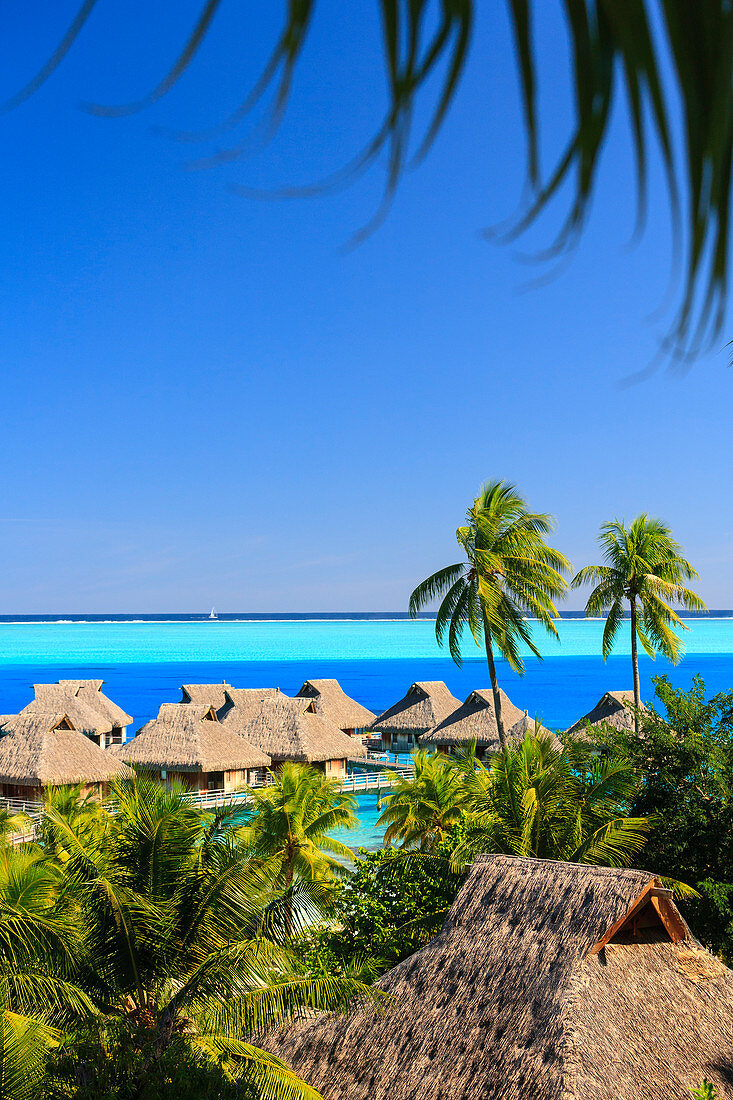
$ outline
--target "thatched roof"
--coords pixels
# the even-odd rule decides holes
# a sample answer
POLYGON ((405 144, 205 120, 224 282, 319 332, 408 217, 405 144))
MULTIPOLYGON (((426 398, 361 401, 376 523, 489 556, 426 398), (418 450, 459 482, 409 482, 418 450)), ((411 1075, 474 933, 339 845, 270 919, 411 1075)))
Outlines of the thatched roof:
POLYGON ((689 1100, 689 1089, 708 1077, 725 1100, 733 1099, 733 973, 694 942, 674 905, 650 873, 484 855, 472 866, 439 936, 375 983, 392 996, 391 1006, 383 1016, 362 1008, 349 1017, 328 1015, 299 1021, 264 1041, 328 1100, 661 1100, 689 1100), (641 894, 646 895, 626 926, 601 951, 591 951, 641 894))
POLYGON ((562 750, 562 743, 555 733, 542 725, 539 721, 532 717, 525 711, 519 721, 515 723, 508 732, 507 736, 511 741, 518 742, 523 741, 527 733, 532 735, 550 739, 554 748, 558 751, 562 750))
POLYGON ((75 727, 72 718, 64 712, 45 713, 38 710, 30 712, 26 710, 17 715, 6 717, 0 730, 0 781, 33 787, 87 783, 107 782, 114 777, 129 777, 131 773, 128 767, 108 751, 102 749, 75 727))
POLYGON ((352 698, 347 696, 336 679, 306 680, 296 697, 311 699, 315 706, 315 711, 341 729, 360 729, 368 726, 375 720, 375 714, 352 698))
POLYGON ((593 738, 594 729, 600 733, 603 725, 607 724, 617 730, 634 730, 634 716, 633 712, 634 698, 633 691, 609 691, 604 694, 593 709, 582 717, 566 730, 566 734, 582 738, 593 738), (587 723, 594 728, 589 730, 587 723))
MULTIPOLYGON (((245 697, 241 704, 237 701, 222 718, 223 725, 267 752, 275 762, 287 760, 308 763, 365 756, 366 751, 359 741, 342 732, 340 728, 315 712, 313 701, 299 697, 295 699, 278 692, 271 692, 256 699, 251 696, 245 697)), ((232 700, 241 699, 240 692, 228 692, 232 700)))
POLYGON ((224 681, 218 684, 194 684, 182 685, 182 703, 206 704, 212 706, 218 711, 225 703, 225 693, 232 687, 224 681))
POLYGON ((438 725, 461 705, 459 700, 454 697, 442 681, 413 683, 403 698, 383 713, 372 723, 370 728, 375 731, 424 733, 438 725))
POLYGON ((143 725, 131 742, 111 750, 128 762, 138 767, 195 773, 237 770, 270 766, 271 760, 265 752, 229 731, 219 722, 214 707, 204 704, 167 703, 160 706, 158 717, 143 725))
MULTIPOLYGON (((434 727, 420 737, 420 745, 449 744, 467 744, 475 739, 477 746, 494 749, 499 747, 499 738, 495 712, 493 694, 490 689, 478 689, 471 692, 465 701, 434 727)), ((504 691, 500 689, 504 727, 507 731, 522 719, 526 713, 514 705, 504 691)))
POLYGON ((224 725, 233 728, 241 726, 243 719, 256 716, 264 707, 278 700, 289 699, 277 687, 255 688, 234 688, 228 686, 224 692, 224 703, 218 710, 219 719, 224 725))
POLYGON ((35 699, 25 707, 23 713, 39 712, 48 713, 64 712, 71 718, 74 728, 88 736, 107 735, 115 727, 125 727, 133 721, 132 717, 105 695, 101 690, 104 680, 60 680, 55 683, 33 685, 35 699))

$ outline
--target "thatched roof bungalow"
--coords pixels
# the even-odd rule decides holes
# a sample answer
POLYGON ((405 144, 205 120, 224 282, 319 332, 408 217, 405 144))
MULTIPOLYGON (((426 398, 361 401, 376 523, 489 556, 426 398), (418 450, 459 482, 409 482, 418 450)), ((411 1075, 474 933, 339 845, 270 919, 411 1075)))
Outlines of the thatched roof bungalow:
POLYGON ((102 692, 103 679, 75 680, 67 679, 47 684, 33 684, 34 700, 24 708, 24 712, 54 713, 62 711, 70 717, 76 729, 83 733, 103 749, 111 745, 124 743, 127 735, 127 728, 134 719, 102 692))
POLYGON ((392 998, 384 1015, 363 1007, 350 1016, 325 1015, 300 1021, 265 1038, 265 1044, 329 1100, 638 1100, 689 1100, 691 1088, 709 1078, 722 1100, 733 1100, 733 973, 694 940, 669 894, 649 872, 526 860, 505 856, 482 856, 474 863, 438 937, 376 982, 392 998))
POLYGON ((609 691, 604 694, 593 709, 582 717, 566 730, 566 735, 583 739, 594 740, 595 735, 602 735, 604 724, 620 731, 634 729, 634 693, 628 691, 609 691))
POLYGON ((386 750, 396 752, 410 752, 415 748, 417 738, 431 730, 442 722, 461 705, 442 681, 413 683, 403 698, 376 718, 369 728, 380 734, 386 750))
POLYGON ((337 679, 306 680, 296 697, 312 700, 316 713, 325 718, 345 733, 353 736, 361 732, 374 722, 375 714, 346 694, 337 679))
POLYGON ((241 689, 234 689, 226 694, 232 705, 220 712, 223 726, 265 751, 276 765, 288 761, 307 763, 338 779, 346 776, 348 759, 367 755, 363 746, 316 712, 313 700, 289 697, 275 690, 255 696, 254 692, 245 694, 241 689))
POLYGON ((144 725, 129 743, 115 750, 125 761, 139 769, 159 775, 161 779, 177 779, 193 790, 236 790, 254 781, 257 770, 269 767, 271 760, 265 752, 225 728, 219 721, 215 709, 207 704, 168 703, 161 705, 157 717, 144 725))
POLYGON ((85 793, 104 795, 111 780, 116 777, 125 778, 131 775, 129 768, 112 753, 103 749, 76 727, 71 717, 63 711, 52 713, 27 710, 17 715, 3 717, 0 729, 0 797, 32 800, 42 798, 44 788, 57 786, 82 784, 85 793))
MULTIPOLYGON (((489 689, 478 689, 471 692, 464 702, 433 728, 420 736, 419 741, 421 747, 433 748, 443 752, 450 752, 475 740, 478 756, 482 756, 498 751, 500 744, 494 704, 493 692, 489 689)), ((504 725, 508 735, 512 729, 511 737, 524 737, 524 730, 518 727, 527 714, 515 706, 504 691, 500 689, 504 725), (516 724, 517 730, 512 730, 516 724)))
POLYGON ((182 703, 205 704, 212 706, 218 711, 225 703, 225 692, 232 687, 224 681, 219 684, 194 684, 182 685, 182 703))

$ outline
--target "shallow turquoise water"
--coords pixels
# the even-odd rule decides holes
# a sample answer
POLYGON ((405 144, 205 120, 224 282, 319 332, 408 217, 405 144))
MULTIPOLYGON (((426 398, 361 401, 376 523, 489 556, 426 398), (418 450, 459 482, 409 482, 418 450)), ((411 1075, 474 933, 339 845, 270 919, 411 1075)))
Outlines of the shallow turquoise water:
MULTIPOLYGON (((294 621, 230 622, 87 622, 0 623, 0 666, 56 664, 73 665, 112 663, 208 662, 275 661, 280 662, 412 659, 419 660, 445 655, 436 644, 433 622, 404 620, 294 621)), ((547 658, 598 655, 604 623, 600 620, 560 620, 557 624, 560 638, 556 641, 535 625, 532 630, 547 658)), ((689 630, 683 634, 687 654, 733 653, 733 618, 688 620, 689 630)), ((614 653, 619 656, 630 652, 628 630, 622 630, 614 653)), ((475 651, 472 643, 466 645, 467 657, 475 651)))
POLYGON ((334 836, 352 849, 360 847, 375 849, 382 846, 384 828, 377 829, 376 824, 380 812, 377 808, 378 795, 375 791, 359 793, 357 799, 358 806, 355 811, 360 823, 359 828, 354 830, 340 830, 334 833, 334 836))

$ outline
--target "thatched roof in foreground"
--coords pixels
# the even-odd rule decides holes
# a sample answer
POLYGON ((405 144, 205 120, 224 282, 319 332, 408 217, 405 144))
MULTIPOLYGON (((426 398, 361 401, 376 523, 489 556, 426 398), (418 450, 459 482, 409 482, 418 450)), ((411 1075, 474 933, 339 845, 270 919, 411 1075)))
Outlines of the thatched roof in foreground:
POLYGON ((412 684, 403 698, 383 713, 372 723, 370 728, 375 731, 424 733, 432 729, 460 707, 460 701, 452 695, 444 682, 440 681, 416 682, 412 684))
POLYGON ((226 691, 231 689, 231 685, 223 681, 217 684, 192 684, 182 685, 182 703, 206 704, 218 710, 225 704, 226 696, 226 691))
POLYGON ((342 730, 366 728, 375 720, 375 714, 346 694, 336 679, 306 680, 296 696, 313 700, 316 713, 327 719, 342 730))
POLYGON ((602 734, 602 725, 609 725, 618 731, 634 729, 634 716, 633 712, 634 700, 633 691, 609 691, 604 694, 593 709, 582 717, 566 730, 566 734, 578 737, 592 739, 595 731, 602 734))
POLYGON ((6 718, 0 730, 0 781, 33 787, 87 783, 106 782, 115 777, 125 778, 131 775, 129 768, 111 753, 102 749, 75 727, 71 718, 62 711, 54 713, 26 712, 6 718))
MULTIPOLYGON (((499 747, 499 738, 495 712, 493 694, 490 689, 479 689, 471 692, 465 701, 434 727, 419 737, 422 746, 440 744, 467 744, 475 739, 477 746, 494 749, 499 747)), ((504 726, 507 731, 522 719, 526 713, 514 705, 504 691, 500 688, 504 726)))
POLYGON ((45 684, 33 684, 34 700, 24 708, 24 713, 31 712, 53 713, 62 711, 70 717, 75 728, 89 736, 107 735, 115 727, 125 727, 133 721, 132 717, 101 691, 104 680, 60 680, 55 683, 45 684))
POLYGON ((129 763, 139 767, 184 772, 211 772, 237 770, 270 766, 270 757, 259 748, 224 728, 218 720, 214 708, 204 704, 161 704, 158 717, 145 724, 133 740, 112 750, 129 763))
MULTIPOLYGON (((221 718, 224 726, 267 752, 275 762, 290 761, 309 763, 365 756, 366 751, 359 741, 342 732, 340 728, 316 713, 311 700, 290 697, 278 692, 261 697, 257 703, 251 698, 246 699, 243 707, 238 702, 221 718)), ((230 694, 233 700, 238 699, 239 693, 233 690, 230 694)))
POLYGON ((689 1100, 689 1089, 708 1077, 726 1100, 733 1098, 733 973, 693 941, 673 902, 663 897, 650 873, 484 855, 471 868, 438 938, 384 975, 376 984, 391 995, 391 1007, 384 1016, 363 1008, 349 1017, 329 1015, 303 1020, 267 1038, 265 1043, 329 1100, 666 1100, 689 1100), (590 952, 651 882, 645 906, 636 913, 641 930, 636 941, 627 927, 599 953, 590 952), (672 933, 657 918, 656 901, 672 933))

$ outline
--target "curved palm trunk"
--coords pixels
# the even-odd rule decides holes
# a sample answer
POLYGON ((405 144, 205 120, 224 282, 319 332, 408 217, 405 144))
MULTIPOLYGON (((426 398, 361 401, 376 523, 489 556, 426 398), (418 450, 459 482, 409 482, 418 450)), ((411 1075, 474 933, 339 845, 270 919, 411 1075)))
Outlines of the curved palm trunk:
POLYGON ((639 718, 640 696, 640 688, 637 643, 637 614, 635 597, 632 597, 630 601, 631 635, 631 650, 632 656, 633 678, 634 701, 635 705, 634 724, 635 734, 639 736, 639 718))
POLYGON ((491 685, 493 694, 496 720, 500 743, 504 753, 508 755, 509 747, 502 712, 502 708, 490 634, 484 621, 484 632, 487 660, 491 685))

